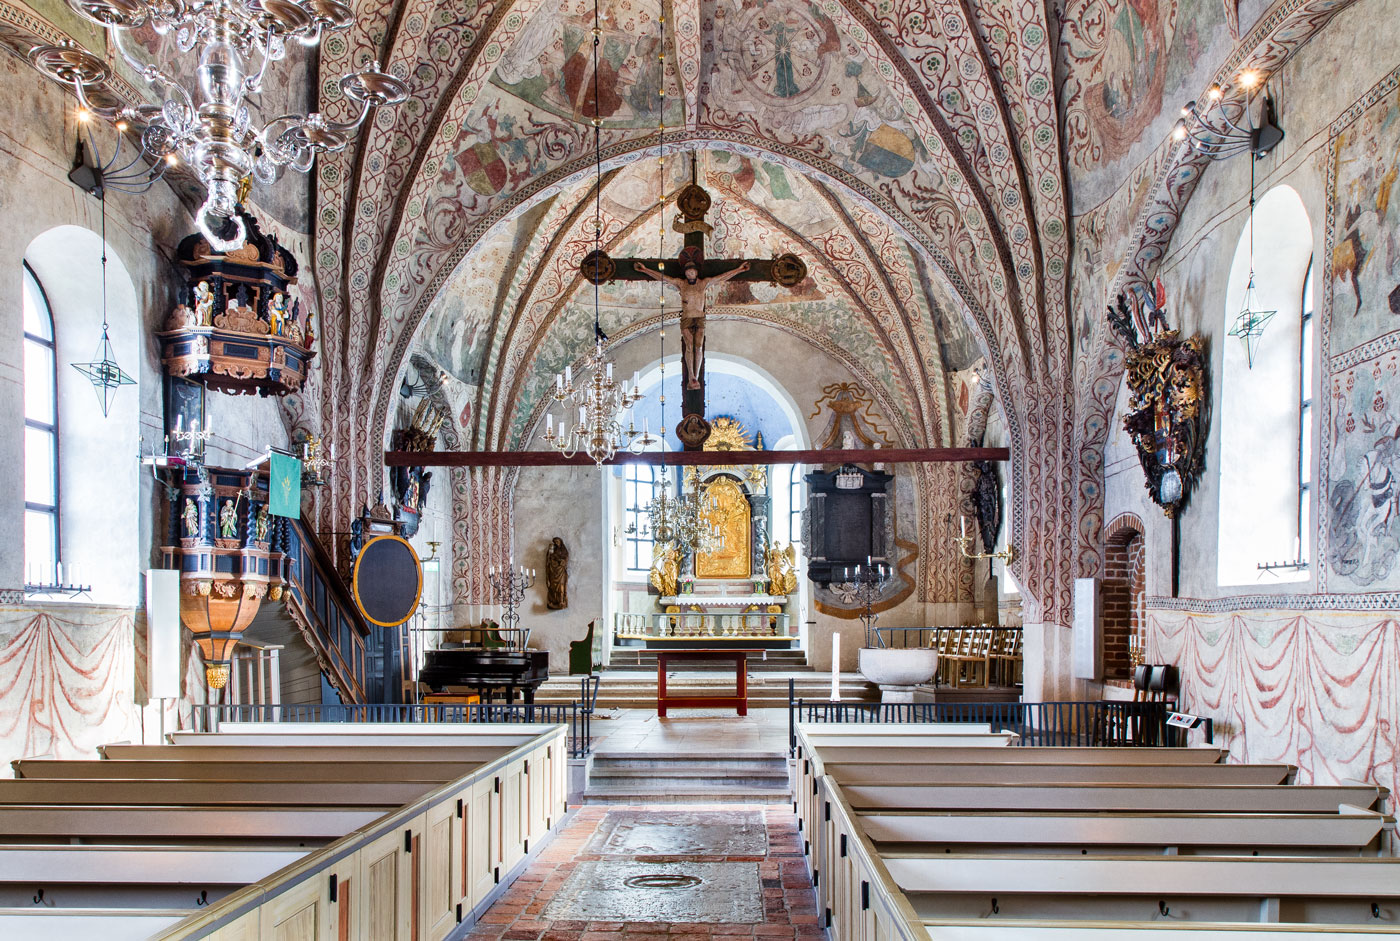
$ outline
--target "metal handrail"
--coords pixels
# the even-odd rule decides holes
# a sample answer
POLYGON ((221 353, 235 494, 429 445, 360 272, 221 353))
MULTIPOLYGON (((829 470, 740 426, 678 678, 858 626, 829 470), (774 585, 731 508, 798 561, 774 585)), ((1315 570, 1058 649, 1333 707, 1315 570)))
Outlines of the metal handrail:
MULTIPOLYGON (((1007 731, 1016 733, 1020 746, 1185 747, 1188 743, 1186 731, 1167 724, 1175 709, 1174 704, 1160 701, 1120 701, 980 702, 876 703, 811 701, 795 698, 795 683, 789 680, 789 724, 790 754, 796 751, 796 723, 963 723, 988 725, 992 732, 1007 731)), ((1213 720, 1208 717, 1201 726, 1205 743, 1213 744, 1213 720)))
POLYGON ((591 720, 596 702, 599 677, 590 674, 581 680, 581 700, 557 704, 489 703, 465 704, 443 703, 417 704, 199 704, 193 705, 193 730, 199 732, 217 732, 222 722, 433 723, 455 724, 468 723, 522 723, 567 724, 569 731, 569 757, 582 758, 591 753, 591 720))

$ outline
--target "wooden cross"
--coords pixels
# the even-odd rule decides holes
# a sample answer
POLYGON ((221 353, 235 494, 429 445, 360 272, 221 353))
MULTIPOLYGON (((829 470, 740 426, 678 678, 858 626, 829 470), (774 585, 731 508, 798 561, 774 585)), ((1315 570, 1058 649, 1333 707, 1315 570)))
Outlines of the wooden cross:
POLYGON ((616 281, 658 280, 676 287, 681 296, 681 338, 683 375, 682 418, 675 431, 687 451, 702 450, 711 428, 704 414, 704 366, 705 293, 710 284, 732 280, 772 282, 791 289, 807 277, 807 265, 797 256, 788 252, 769 259, 706 259, 704 252, 704 238, 713 228, 703 220, 712 203, 709 193, 696 182, 695 158, 692 154, 692 180, 675 198, 680 214, 672 227, 683 235, 684 245, 675 259, 643 258, 612 259, 605 251, 591 252, 580 261, 580 272, 587 281, 596 285, 616 281))

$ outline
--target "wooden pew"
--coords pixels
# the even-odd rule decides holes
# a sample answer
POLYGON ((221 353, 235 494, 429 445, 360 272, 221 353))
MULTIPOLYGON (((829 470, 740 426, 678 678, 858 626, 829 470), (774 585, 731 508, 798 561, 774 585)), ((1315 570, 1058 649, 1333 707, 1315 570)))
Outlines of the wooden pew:
POLYGON ((1222 762, 1229 754, 1223 749, 1207 748, 1109 747, 1071 747, 1037 746, 1010 747, 990 752, 984 749, 960 748, 942 748, 936 754, 920 748, 902 748, 876 742, 839 747, 820 744, 823 761, 836 763, 895 764, 923 764, 949 762, 998 762, 1022 764, 1042 763, 1055 764, 1152 764, 1156 765, 1213 764, 1222 762))
POLYGON ((187 760, 74 760, 24 759, 12 762, 18 780, 85 779, 131 779, 154 780, 298 782, 417 782, 442 783, 468 774, 482 766, 483 762, 391 761, 303 761, 297 755, 297 760, 229 761, 187 760))
POLYGON ((1162 920, 1140 921, 1087 922, 1078 920, 1032 921, 989 920, 961 921, 942 919, 923 919, 923 937, 933 941, 1118 941, 1130 932, 1147 934, 1157 941, 1335 941, 1339 939, 1400 935, 1400 929, 1383 927, 1329 925, 1319 928, 1291 925, 1231 924, 1188 922, 1174 926, 1162 920))
POLYGON ((999 857, 881 853, 882 864, 921 917, 978 917, 990 912, 989 899, 997 899, 998 916, 1011 919, 1094 915, 1114 919, 1144 919, 1160 911, 1158 900, 1190 917, 1216 921, 1266 920, 1270 909, 1286 911, 1291 922, 1315 920, 1309 913, 1342 923, 1400 924, 1400 858, 1333 859, 1274 857, 1194 857, 1190 856, 1114 857, 1070 855, 999 857), (1371 919, 1371 903, 1380 905, 1382 918, 1371 919))
POLYGON ((116 909, 47 909, 31 904, 25 907, 0 908, 0 937, 20 941, 73 941, 77 939, 99 938, 103 941, 144 941, 186 917, 188 913, 181 910, 116 909))
POLYGON ((1341 813, 1278 815, 1252 814, 1177 814, 1123 813, 1055 814, 968 812, 941 814, 902 811, 855 814, 860 828, 882 852, 914 846, 927 853, 983 854, 1062 853, 1074 850, 1089 854, 1162 853, 1193 855, 1229 853, 1372 855, 1380 853, 1382 836, 1395 828, 1394 818, 1375 812, 1344 808, 1341 813))
POLYGON ((996 763, 933 763, 918 765, 881 765, 825 762, 822 770, 843 785, 870 784, 906 785, 911 784, 1073 784, 1130 783, 1163 785, 1196 784, 1278 785, 1286 783, 1295 769, 1287 765, 1193 765, 996 763))
POLYGON ((293 755, 297 761, 436 761, 487 762, 499 758, 503 752, 500 746, 481 747, 468 745, 460 747, 403 745, 304 745, 293 747, 285 745, 221 745, 212 743, 197 745, 105 745, 98 749, 99 755, 112 760, 189 760, 245 762, 286 760, 293 755))
POLYGON ((129 842, 143 840, 167 843, 188 842, 231 842, 270 841, 281 843, 320 842, 335 839, 361 828, 384 815, 381 808, 303 807, 244 807, 233 813, 227 807, 189 806, 170 807, 103 804, 35 804, 31 805, 6 805, 0 815, 0 839, 7 843, 43 841, 129 842))
POLYGON ((852 785, 842 789, 855 810, 894 808, 917 810, 984 810, 1157 812, 1320 813, 1334 812, 1342 804, 1369 810, 1389 793, 1377 786, 1209 785, 1166 786, 1106 784, 1041 786, 993 783, 972 785, 852 785))
POLYGON ((179 781, 112 779, 80 779, 76 780, 0 780, 0 806, 15 804, 97 804, 107 802, 127 805, 298 806, 396 807, 422 796, 436 786, 436 782, 318 782, 308 783, 253 781, 179 781))

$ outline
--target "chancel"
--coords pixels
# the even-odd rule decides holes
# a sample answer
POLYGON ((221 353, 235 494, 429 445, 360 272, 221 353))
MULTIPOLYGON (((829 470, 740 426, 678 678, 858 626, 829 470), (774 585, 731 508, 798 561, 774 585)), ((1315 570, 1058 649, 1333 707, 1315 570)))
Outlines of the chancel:
POLYGON ((1400 23, 1391 0, 1059 0, 1045 4, 760 0, 527 0, 513 5, 297 0, 13 0, 2 5, 0 309, 12 336, 0 359, 0 938, 405 940, 783 937, 799 940, 1400 935, 1396 813, 1400 716, 1400 23))

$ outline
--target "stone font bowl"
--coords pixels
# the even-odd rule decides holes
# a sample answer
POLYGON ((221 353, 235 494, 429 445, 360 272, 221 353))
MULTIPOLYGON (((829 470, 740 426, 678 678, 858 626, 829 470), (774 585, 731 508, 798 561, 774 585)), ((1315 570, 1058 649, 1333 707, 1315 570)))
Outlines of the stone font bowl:
POLYGON ((861 648, 859 652, 859 672, 870 682, 882 687, 913 687, 927 682, 935 675, 938 665, 938 655, 936 650, 929 648, 861 648))

